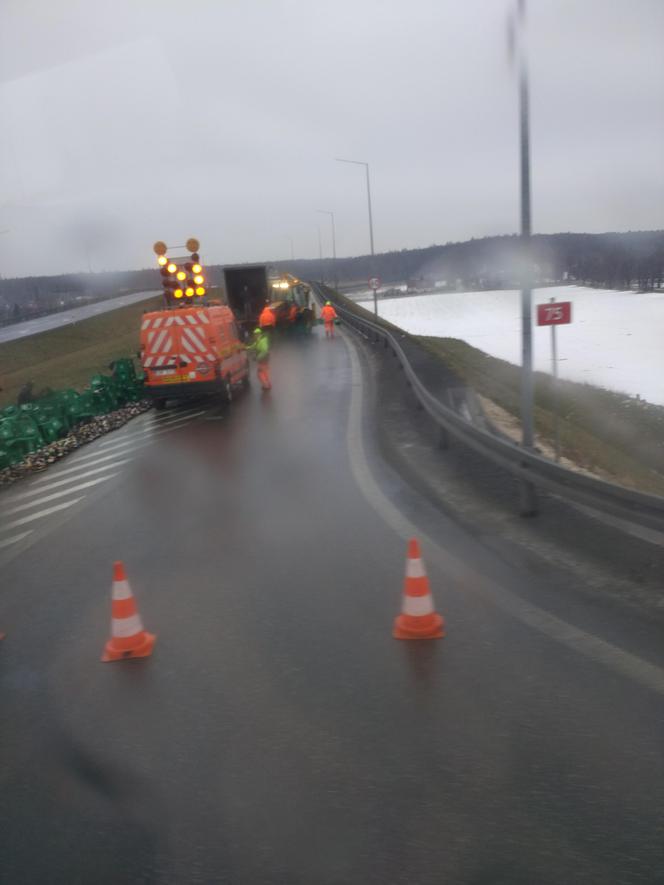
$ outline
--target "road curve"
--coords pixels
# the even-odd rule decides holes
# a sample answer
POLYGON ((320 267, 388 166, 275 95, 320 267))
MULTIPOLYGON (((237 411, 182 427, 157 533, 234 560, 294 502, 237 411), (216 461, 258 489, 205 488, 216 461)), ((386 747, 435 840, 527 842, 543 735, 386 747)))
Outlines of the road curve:
POLYGON ((158 294, 158 290, 152 290, 128 294, 57 313, 0 328, 0 344, 21 338, 28 337, 43 332, 58 328, 123 307, 146 300, 158 294))
POLYGON ((0 687, 4 716, 0 734, 0 852, 3 881, 22 883, 326 883, 506 883, 655 883, 664 865, 664 772, 661 679, 664 655, 654 643, 638 655, 644 628, 612 610, 577 602, 573 593, 556 601, 558 632, 549 630, 546 575, 524 574, 449 521, 395 476, 375 452, 361 355, 350 339, 323 340, 317 334, 310 341, 284 342, 274 349, 272 394, 264 395, 255 387, 229 409, 211 404, 144 416, 65 460, 43 475, 3 492, 0 539, 3 590, 0 596, 0 687), (421 533, 436 603, 448 622, 448 638, 432 643, 400 643, 391 638, 392 620, 398 611, 407 533, 421 533), (101 665, 108 627, 111 562, 123 558, 147 628, 159 635, 152 659, 101 665))

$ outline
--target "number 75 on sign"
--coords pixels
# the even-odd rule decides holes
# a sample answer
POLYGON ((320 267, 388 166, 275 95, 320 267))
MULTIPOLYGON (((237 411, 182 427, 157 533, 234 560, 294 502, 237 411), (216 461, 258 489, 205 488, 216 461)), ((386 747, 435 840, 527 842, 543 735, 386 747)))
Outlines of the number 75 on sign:
POLYGON ((537 305, 537 326, 567 324, 572 322, 571 312, 572 302, 551 302, 537 305))

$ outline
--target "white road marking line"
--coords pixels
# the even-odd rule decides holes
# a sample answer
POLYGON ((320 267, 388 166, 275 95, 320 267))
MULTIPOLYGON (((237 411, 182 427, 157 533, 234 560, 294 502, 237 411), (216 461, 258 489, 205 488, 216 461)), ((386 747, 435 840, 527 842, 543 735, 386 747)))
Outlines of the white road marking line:
MULTIPOLYGON (((187 425, 188 421, 173 427, 168 427, 131 437, 107 446, 103 449, 97 445, 93 452, 72 455, 71 459, 66 462, 72 466, 47 476, 48 471, 31 481, 30 487, 76 472, 82 467, 84 469, 92 465, 119 458, 131 453, 122 450, 130 449, 132 453, 137 450, 151 445, 153 438, 171 432, 187 425)), ((195 414, 203 414, 208 410, 204 410, 195 414)))
POLYGON ((2 549, 20 541, 32 533, 32 529, 27 531, 19 534, 6 539, 0 541, 0 549, 2 549))
MULTIPOLYGON (((117 442, 135 438, 147 434, 155 432, 152 426, 148 425, 147 427, 140 429, 134 430, 130 433, 127 432, 103 442, 99 446, 100 449, 108 448, 117 442)), ((168 421, 164 421, 159 425, 160 430, 165 427, 187 422, 200 415, 204 414, 208 410, 200 410, 190 415, 174 418, 168 421)))
POLYGON ((113 461, 109 464, 86 471, 75 476, 53 482, 49 484, 40 486, 29 491, 8 498, 6 503, 10 504, 63 486, 84 478, 100 473, 114 469, 132 461, 132 458, 127 458, 117 461, 113 461))
MULTIPOLYGON (((47 495, 42 498, 22 504, 7 510, 3 510, 3 517, 31 509, 36 506, 40 506, 51 501, 85 489, 90 488, 113 478, 119 474, 113 473, 94 480, 91 480, 57 492, 47 495)), ((0 523, 0 530, 2 527, 2 523, 0 523)))
POLYGON ((583 513, 608 525, 619 528, 623 531, 635 537, 657 546, 664 546, 664 532, 662 532, 637 525, 619 517, 613 516, 594 509, 590 507, 578 504, 572 504, 575 508, 583 513))
POLYGON ((131 434, 126 434, 121 437, 116 437, 100 444, 98 449, 109 449, 117 445, 124 444, 131 440, 138 439, 147 435, 152 435, 161 434, 176 429, 190 422, 197 417, 206 414, 208 410, 202 410, 192 415, 162 424, 156 430, 152 425, 136 431, 131 434))
POLYGON ((163 434, 171 432, 185 426, 190 423, 190 419, 186 419, 174 426, 165 427, 158 430, 154 430, 150 428, 142 432, 133 434, 114 441, 110 441, 102 444, 97 447, 100 453, 104 453, 121 448, 126 448, 135 444, 140 444, 142 440, 150 439, 163 434))
MULTIPOLYGON (((33 480, 30 485, 31 489, 38 485, 42 488, 41 484, 47 482, 51 482, 65 476, 80 472, 81 467, 84 470, 94 465, 104 462, 112 462, 101 469, 112 469, 116 463, 120 463, 116 459, 123 459, 127 452, 117 452, 90 460, 90 456, 85 456, 85 463, 81 463, 84 459, 77 459, 76 463, 66 469, 59 470, 55 473, 48 475, 50 471, 46 471, 45 474, 38 477, 33 480)), ((133 449, 139 449, 147 446, 151 443, 148 441, 135 445, 133 449)), ((125 460, 133 460, 131 457, 125 460)))
MULTIPOLYGON (((96 446, 94 451, 84 454, 72 456, 71 463, 77 467, 83 462, 98 463, 108 458, 119 457, 126 453, 120 450, 127 449, 135 450, 150 445, 153 438, 187 426, 187 422, 174 427, 169 427, 134 436, 130 438, 106 445, 102 450, 101 446, 96 446), (101 454, 105 457, 97 457, 101 454)), ((43 482, 51 477, 42 476, 35 479, 33 483, 43 482)), ((68 471, 58 471, 58 476, 68 471)))
POLYGON ((64 510, 80 502, 86 496, 84 496, 50 507, 31 515, 17 519, 1 527, 0 531, 5 531, 9 529, 17 527, 42 518, 56 512, 64 510))
MULTIPOLYGON (((76 463, 93 460, 99 456, 106 455, 111 452, 111 457, 120 457, 123 453, 115 450, 125 449, 144 444, 152 438, 157 432, 153 434, 147 435, 138 440, 128 439, 123 442, 119 441, 112 446, 108 446, 102 450, 100 446, 95 446, 93 451, 76 456, 76 463)), ((74 459, 72 457, 72 464, 74 459)))
POLYGON ((161 427, 177 423, 182 421, 191 419, 205 413, 209 408, 199 408, 195 409, 189 410, 183 413, 172 414, 166 415, 158 419, 156 418, 146 426, 155 427, 161 427))
POLYGON ((98 443, 97 448, 100 452, 106 450, 117 448, 117 447, 129 445, 131 441, 139 437, 144 437, 148 435, 152 435, 155 431, 152 427, 147 427, 141 431, 136 431, 130 434, 125 434, 111 437, 105 441, 98 443))
POLYGON ((367 501, 386 524, 405 540, 418 536, 434 554, 433 559, 441 570, 463 586, 464 592, 477 594, 486 601, 551 639, 623 676, 664 696, 664 669, 568 623, 520 597, 505 587, 494 584, 483 575, 442 547, 407 518, 384 494, 373 477, 365 451, 362 430, 363 398, 362 373, 355 346, 343 332, 342 337, 349 353, 351 365, 351 398, 347 431, 347 446, 351 468, 356 484, 367 501))
POLYGON ((198 407, 186 409, 176 411, 172 410, 150 415, 152 424, 157 424, 175 417, 183 417, 197 411, 198 407))

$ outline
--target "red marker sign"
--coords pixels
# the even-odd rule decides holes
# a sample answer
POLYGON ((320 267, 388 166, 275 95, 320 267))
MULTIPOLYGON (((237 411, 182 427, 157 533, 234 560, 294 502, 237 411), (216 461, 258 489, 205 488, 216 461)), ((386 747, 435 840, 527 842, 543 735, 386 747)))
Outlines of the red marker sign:
POLYGON ((537 325, 540 326, 564 324, 568 324, 572 322, 571 313, 571 302, 551 302, 537 305, 537 325))
POLYGON ((369 287, 374 291, 380 288, 381 283, 379 278, 375 277, 373 277, 369 279, 369 287))

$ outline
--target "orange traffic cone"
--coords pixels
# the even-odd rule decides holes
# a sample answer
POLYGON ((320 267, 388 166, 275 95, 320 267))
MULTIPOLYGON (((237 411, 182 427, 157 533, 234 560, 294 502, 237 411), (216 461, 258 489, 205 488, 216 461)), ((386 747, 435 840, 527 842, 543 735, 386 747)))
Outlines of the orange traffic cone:
POLYGON ((156 637, 144 630, 122 562, 115 562, 112 596, 111 636, 106 645, 101 660, 107 662, 130 658, 146 657, 151 655, 156 637))
POLYGON ((429 639, 440 638, 445 635, 445 625, 442 616, 435 612, 428 579, 417 540, 412 538, 409 542, 406 564, 402 613, 395 618, 393 633, 395 639, 429 639))

